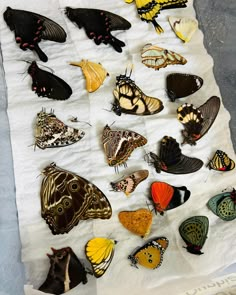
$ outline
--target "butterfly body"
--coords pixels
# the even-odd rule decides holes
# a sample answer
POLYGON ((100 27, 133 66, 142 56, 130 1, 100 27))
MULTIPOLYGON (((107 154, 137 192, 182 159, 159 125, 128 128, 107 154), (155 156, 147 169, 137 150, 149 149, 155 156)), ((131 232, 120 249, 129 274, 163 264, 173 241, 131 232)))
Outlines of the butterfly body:
POLYGON ((101 190, 87 180, 69 171, 57 167, 55 163, 52 163, 43 170, 44 178, 42 182, 40 194, 41 196, 41 214, 51 230, 53 234, 60 234, 67 233, 82 220, 93 218, 109 219, 112 214, 112 210, 108 200, 101 190))
POLYGON ((98 45, 102 43, 106 44, 110 44, 117 52, 122 52, 122 47, 124 47, 125 43, 114 37, 111 33, 111 31, 116 30, 126 30, 130 28, 131 24, 125 19, 117 15, 107 11, 103 10, 85 8, 81 8, 73 9, 69 7, 66 7, 66 14, 69 19, 77 24, 79 28, 85 27, 84 28, 88 38, 93 39, 96 45, 98 45))
POLYGON ((33 91, 40 97, 46 97, 58 100, 64 100, 68 99, 71 95, 72 94, 72 90, 70 86, 63 80, 57 76, 47 71, 40 69, 35 61, 33 61, 29 67, 28 72, 32 79, 32 91, 33 91))
POLYGON ((162 101, 156 98, 145 95, 140 88, 136 85, 134 81, 132 80, 126 75, 121 75, 116 77, 116 88, 113 92, 115 99, 115 103, 114 101, 112 109, 119 117, 123 113, 137 115, 150 115, 158 113, 164 108, 162 101))
POLYGON ((7 9, 3 15, 5 21, 11 30, 15 32, 15 39, 17 43, 19 43, 21 49, 24 50, 28 49, 36 51, 39 57, 42 61, 46 62, 48 59, 44 52, 40 48, 38 44, 41 40, 41 39, 54 41, 57 42, 65 42, 66 38, 66 34, 63 28, 53 21, 41 15, 31 12, 23 10, 18 10, 7 7, 7 9))
POLYGON ((84 284, 88 283, 87 282, 86 272, 85 269, 73 251, 70 247, 60 249, 56 250, 57 249, 52 248, 53 254, 47 254, 50 260, 50 268, 47 277, 45 281, 39 288, 39 290, 46 293, 50 293, 58 295, 58 294, 62 294, 70 290, 82 282, 84 284))
POLYGON ((217 150, 215 153, 215 154, 211 160, 209 162, 207 166, 211 169, 218 171, 222 171, 222 172, 226 171, 230 171, 234 169, 235 167, 235 162, 231 159, 230 159, 226 153, 220 150, 217 150))

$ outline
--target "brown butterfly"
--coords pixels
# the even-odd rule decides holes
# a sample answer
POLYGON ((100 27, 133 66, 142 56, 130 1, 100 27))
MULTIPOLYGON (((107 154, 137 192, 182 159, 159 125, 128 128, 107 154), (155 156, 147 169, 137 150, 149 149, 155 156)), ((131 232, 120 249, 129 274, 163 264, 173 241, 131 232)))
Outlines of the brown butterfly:
POLYGON ((55 163, 52 163, 42 171, 45 176, 42 182, 40 196, 41 194, 41 214, 51 230, 53 234, 62 234, 67 233, 82 220, 93 218, 109 219, 112 214, 112 209, 108 200, 101 190, 89 181, 69 171, 57 167, 55 163))
POLYGON ((112 130, 107 124, 104 128, 103 132, 102 141, 107 159, 108 165, 117 167, 118 166, 125 163, 135 148, 145 145, 147 143, 147 139, 141 135, 133 131, 125 130, 122 131, 112 130))

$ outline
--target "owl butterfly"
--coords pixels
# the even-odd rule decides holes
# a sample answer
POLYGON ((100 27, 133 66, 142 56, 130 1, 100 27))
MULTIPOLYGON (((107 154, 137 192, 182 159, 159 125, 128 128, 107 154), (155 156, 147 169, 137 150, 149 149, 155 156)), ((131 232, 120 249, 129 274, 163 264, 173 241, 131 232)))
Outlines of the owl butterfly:
POLYGON ((84 131, 70 127, 66 125, 61 121, 57 118, 54 112, 47 113, 45 109, 42 109, 42 111, 38 113, 35 126, 35 145, 42 149, 48 148, 61 147, 73 144, 82 139, 85 134, 84 131))
POLYGON ((164 68, 169 65, 172 65, 179 64, 183 65, 187 63, 187 61, 184 57, 179 54, 169 50, 161 48, 162 47, 155 46, 151 44, 146 44, 143 48, 141 53, 142 63, 149 68, 154 68, 155 70, 159 70, 160 68, 164 68))
POLYGON ((214 122, 219 111, 220 105, 220 101, 219 97, 213 96, 208 99, 205 103, 198 108, 195 107, 191 104, 186 103, 181 106, 177 109, 178 119, 184 126, 185 128, 182 132, 184 139, 182 144, 187 143, 191 145, 196 145, 196 141, 203 137, 202 136, 206 134, 214 122))
POLYGON ((33 91, 40 97, 46 97, 51 98, 57 100, 64 100, 68 99, 71 95, 72 94, 72 90, 70 86, 63 80, 57 76, 47 71, 40 69, 35 61, 33 61, 29 67, 28 72, 32 79, 32 91, 33 91))
POLYGON ((183 17, 174 17, 170 16, 169 19, 168 19, 171 26, 177 37, 179 38, 186 43, 190 41, 192 37, 198 28, 198 24, 197 20, 193 18, 183 17))
POLYGON ((186 4, 188 0, 125 0, 125 2, 129 4, 135 1, 136 7, 137 7, 137 11, 141 20, 147 22, 147 23, 151 22, 153 25, 157 33, 159 34, 164 32, 163 28, 156 22, 155 18, 157 18, 159 13, 162 11, 160 10, 178 8, 182 8, 186 7, 186 4))
POLYGON ((101 277, 105 273, 109 266, 113 258, 115 245, 117 241, 110 239, 98 237, 97 237, 88 241, 85 247, 85 253, 87 258, 90 262, 92 266, 94 275, 97 278, 101 277))
POLYGON ((81 8, 73 9, 69 7, 66 7, 66 14, 69 19, 73 22, 77 24, 79 28, 84 27, 86 33, 89 39, 93 39, 96 45, 100 45, 102 43, 106 44, 110 44, 117 52, 122 52, 122 47, 124 47, 125 43, 121 41, 112 35, 111 32, 115 30, 128 30, 132 25, 125 19, 120 16, 104 10, 81 8))
POLYGON ((143 266, 144 267, 151 269, 155 269, 161 266, 163 259, 163 255, 169 244, 169 242, 167 238, 163 237, 157 237, 148 242, 141 247, 132 254, 127 257, 131 260, 131 266, 135 266, 138 269, 137 264, 139 264, 143 266))
POLYGON ((39 290, 46 293, 55 294, 62 294, 70 290, 75 287, 82 282, 84 284, 88 283, 87 282, 86 272, 85 269, 73 251, 70 247, 60 249, 56 250, 57 249, 51 248, 54 254, 47 254, 50 260, 50 268, 47 277, 45 281, 39 288, 39 290))
POLYGON ((226 153, 220 150, 217 150, 215 153, 215 154, 212 159, 211 159, 207 165, 209 168, 217 171, 230 171, 234 169, 235 167, 235 162, 231 159, 230 159, 226 153))
POLYGON ((70 65, 81 67, 82 70, 86 80, 86 88, 89 93, 93 92, 100 88, 100 87, 103 83, 106 77, 109 76, 109 75, 106 70, 100 63, 95 63, 87 60, 83 60, 80 62, 70 62, 70 65))
POLYGON ((158 157, 154 152, 151 152, 144 157, 147 162, 155 167, 157 173, 161 173, 161 170, 168 173, 177 174, 186 174, 195 172, 203 166, 203 162, 199 159, 190 157, 183 155, 179 146, 179 145, 174 138, 166 136, 165 135, 161 141, 160 153, 158 157))
POLYGON ((40 48, 38 44, 41 40, 41 39, 53 41, 57 42, 62 43, 66 41, 66 34, 64 30, 60 25, 44 16, 31 12, 22 10, 18 10, 7 7, 7 8, 3 15, 5 21, 9 27, 11 31, 15 31, 15 37, 16 43, 19 43, 21 49, 24 50, 28 49, 36 51, 40 59, 45 62, 49 59, 44 52, 40 48))
POLYGON ((199 255, 203 254, 201 250, 206 240, 209 226, 209 221, 207 217, 205 216, 195 216, 187 219, 181 224, 179 228, 179 232, 182 238, 185 242, 187 246, 186 248, 188 252, 192 254, 199 255))
POLYGON ((217 195, 213 197, 208 201, 207 205, 210 210, 216 215, 225 221, 230 221, 235 219, 236 217, 236 190, 234 189, 230 192, 225 192, 217 195))
POLYGON ((147 170, 138 170, 120 180, 116 182, 112 182, 110 183, 114 191, 118 192, 123 191, 126 195, 127 197, 135 190, 139 183, 143 181, 148 177, 149 173, 149 171, 147 170))
POLYGON ((102 141, 104 148, 105 154, 107 158, 108 165, 116 167, 123 164, 126 166, 126 162, 129 157, 135 148, 143 146, 147 143, 147 139, 141 135, 133 131, 126 130, 122 131, 113 130, 107 125, 103 129, 102 141))
POLYGON ((140 88, 136 85, 134 81, 129 78, 126 74, 116 77, 116 88, 113 92, 115 99, 115 103, 114 101, 112 109, 119 117, 123 113, 131 114, 136 115, 150 115, 158 113, 163 110, 164 107, 162 101, 157 98, 151 97, 144 94, 140 88))
POLYGON ((109 219, 112 214, 112 209, 108 200, 99 188, 87 180, 69 171, 57 167, 55 163, 52 163, 42 171, 44 178, 42 182, 40 194, 41 198, 41 215, 45 220, 53 234, 62 234, 67 233, 82 220, 101 218, 102 219, 109 219))

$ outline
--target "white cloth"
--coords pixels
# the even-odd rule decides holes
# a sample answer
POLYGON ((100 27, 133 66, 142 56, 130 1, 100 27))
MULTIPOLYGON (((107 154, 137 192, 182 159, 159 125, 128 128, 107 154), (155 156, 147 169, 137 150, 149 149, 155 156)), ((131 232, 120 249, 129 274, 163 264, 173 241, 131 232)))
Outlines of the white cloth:
MULTIPOLYGON (((113 260, 106 274, 97 280, 88 275, 88 283, 72 289, 68 294, 120 294, 129 292, 133 295, 147 294, 171 294, 186 290, 185 281, 191 277, 206 276, 236 261, 235 233, 234 228, 236 221, 224 222, 212 213, 206 206, 208 199, 225 189, 236 185, 235 180, 235 171, 223 172, 209 171, 206 165, 217 149, 224 150, 232 159, 236 159, 231 141, 229 127, 230 116, 222 104, 215 122, 207 134, 194 146, 186 145, 182 147, 183 154, 197 157, 204 161, 204 167, 196 173, 185 175, 159 174, 142 159, 149 150, 158 153, 159 143, 163 135, 169 135, 181 142, 181 131, 184 127, 177 121, 176 110, 181 103, 188 102, 200 107, 212 95, 221 96, 212 71, 213 61, 204 48, 202 32, 198 29, 190 43, 184 44, 173 32, 168 22, 168 16, 195 16, 193 1, 189 0, 187 8, 162 11, 157 20, 166 32, 161 35, 157 35, 152 25, 139 20, 135 4, 128 5, 122 1, 86 0, 50 0, 30 1, 2 0, 0 4, 1 15, 8 5, 15 9, 25 9, 47 16, 62 25, 67 33, 67 41, 63 44, 47 41, 40 42, 40 46, 50 59, 45 65, 52 68, 56 74, 70 84, 74 94, 66 101, 57 101, 45 98, 39 98, 31 90, 31 77, 26 74, 28 66, 23 60, 39 59, 30 51, 21 51, 14 40, 14 35, 1 17, 0 21, 2 50, 8 93, 8 114, 10 123, 16 188, 16 197, 22 246, 22 259, 26 267, 27 283, 37 289, 45 279, 49 268, 49 260, 45 254, 53 247, 57 249, 66 246, 71 246, 77 256, 85 262, 84 246, 88 240, 96 236, 110 237, 118 240, 113 260), (40 199, 40 189, 42 177, 38 177, 43 168, 54 161, 60 167, 78 174, 97 185, 107 196, 113 208, 112 219, 82 221, 67 234, 54 236, 41 216, 40 199), (134 210, 146 206, 150 185, 154 181, 164 181, 176 186, 186 185, 191 192, 191 197, 185 204, 166 213, 164 217, 154 215, 150 237, 165 236, 169 239, 169 246, 165 253, 162 266, 155 270, 149 270, 142 267, 138 269, 131 267, 127 256, 137 247, 142 245, 146 242, 124 229, 118 219, 118 212, 124 210, 134 210), (124 194, 110 191, 110 182, 120 177, 107 165, 101 141, 103 126, 115 122, 112 128, 133 130, 147 137, 148 143, 143 147, 135 150, 127 162, 128 169, 120 168, 120 176, 139 169, 149 169, 150 177, 140 184, 128 200, 124 194), (125 42, 126 46, 121 54, 116 52, 109 46, 104 45, 96 46, 85 34, 84 29, 79 30, 65 15, 63 10, 66 6, 104 9, 120 15, 130 21, 133 27, 129 30, 112 33, 125 42), (120 117, 103 109, 110 109, 114 98, 112 92, 115 87, 116 76, 122 74, 132 64, 134 65, 131 77, 145 94, 162 99, 165 107, 161 113, 151 116, 141 117, 124 114, 120 117), (68 147, 42 150, 33 148, 35 116, 43 108, 54 110, 57 117, 68 125, 83 129, 86 133, 81 141, 68 147), (206 215, 210 222, 208 237, 203 249, 204 255, 198 256, 189 254, 184 248, 185 244, 178 232, 178 228, 182 221, 194 215, 206 215), (205 83, 200 90, 191 96, 172 103, 167 97, 165 87, 165 76, 171 72, 193 73, 202 77, 205 83), (186 65, 169 66, 158 71, 146 68, 141 62, 140 50, 147 42, 181 53, 188 61, 186 65), (110 75, 99 90, 89 95, 85 89, 85 80, 80 68, 69 66, 69 61, 78 61, 82 59, 88 59, 95 62, 101 62, 110 75), (89 122, 92 126, 69 122, 68 117, 77 116, 79 120, 89 122)), ((26 294, 42 294, 26 285, 26 294)))

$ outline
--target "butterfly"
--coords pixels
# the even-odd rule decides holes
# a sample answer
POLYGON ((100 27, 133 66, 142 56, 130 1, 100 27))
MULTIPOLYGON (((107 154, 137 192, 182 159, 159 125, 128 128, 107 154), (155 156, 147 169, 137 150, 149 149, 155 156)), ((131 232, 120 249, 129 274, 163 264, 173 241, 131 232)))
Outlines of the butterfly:
POLYGON ((151 152, 145 156, 145 160, 150 164, 152 164, 155 168, 157 173, 161 173, 161 170, 168 173, 177 174, 186 174, 195 172, 203 166, 203 162, 199 159, 190 157, 183 155, 179 146, 179 145, 174 138, 168 136, 164 136, 161 141, 160 154, 159 156, 152 152, 151 152))
POLYGON ((41 198, 41 215, 45 220, 53 234, 62 234, 67 233, 82 220, 93 218, 109 219, 112 214, 112 208, 107 198, 99 188, 87 180, 69 171, 57 167, 55 163, 52 163, 42 171, 44 178, 42 182, 40 194, 41 198))
POLYGON ((154 68, 155 70, 159 70, 160 68, 164 68, 169 65, 181 64, 183 65, 187 63, 187 61, 184 57, 179 54, 169 50, 150 44, 146 44, 143 48, 141 53, 142 63, 146 66, 150 68, 154 68))
POLYGON ((125 0, 125 2, 129 4, 135 1, 136 7, 141 20, 147 22, 148 24, 150 21, 153 25, 157 33, 159 34, 164 32, 163 28, 157 23, 155 19, 161 11, 162 10, 171 8, 182 8, 186 7, 186 4, 188 0, 125 0))
POLYGON ((122 131, 112 130, 111 129, 107 124, 104 128, 102 137, 102 141, 104 148, 105 154, 107 158, 108 165, 110 166, 114 166, 116 167, 122 164, 126 165, 125 164, 127 160, 135 148, 140 147, 146 144, 147 143, 147 139, 141 135, 133 131, 126 130, 122 131))
POLYGON ((230 221, 236 218, 236 190, 234 189, 230 192, 225 192, 217 195, 213 197, 208 201, 207 205, 210 210, 215 214, 223 220, 228 221, 230 221))
POLYGON ((176 99, 185 97, 190 95, 194 93, 202 87, 203 83, 203 79, 200 77, 196 75, 187 74, 179 73, 174 73, 167 75, 166 81, 167 93, 172 102, 174 102, 176 99))
POLYGON ((149 234, 151 229, 152 221, 152 214, 150 210, 143 208, 142 208, 135 211, 123 211, 119 212, 118 216, 119 220, 124 227, 131 232, 142 237, 142 238, 146 238, 149 234))
POLYGON ((168 19, 171 26, 177 37, 179 38, 186 43, 190 41, 192 37, 198 28, 198 22, 197 20, 193 18, 183 17, 174 17, 170 16, 169 19, 168 19))
POLYGON ((189 198, 191 193, 185 186, 179 187, 175 187, 168 184, 164 182, 153 182, 151 186, 151 194, 155 210, 155 211, 160 213, 160 215, 163 215, 165 210, 169 210, 177 207, 181 205, 186 202, 189 198))
POLYGON ((90 262, 92 266, 94 275, 97 278, 101 277, 106 271, 108 268, 113 258, 114 254, 114 248, 117 241, 110 239, 98 237, 97 237, 88 241, 85 247, 85 253, 87 258, 90 262))
POLYGON ((23 10, 18 10, 7 7, 7 8, 3 15, 5 21, 9 27, 11 31, 15 31, 15 41, 19 44, 21 49, 24 50, 28 49, 36 51, 40 59, 45 62, 49 59, 44 52, 40 48, 38 44, 41 40, 41 39, 53 41, 62 43, 66 41, 66 34, 64 30, 60 25, 44 16, 31 12, 23 10))
POLYGON ((116 77, 116 88, 113 92, 115 99, 115 103, 114 101, 112 109, 119 117, 123 113, 137 115, 150 115, 158 113, 164 108, 162 101, 157 98, 146 96, 130 77, 126 76, 126 72, 125 74, 116 77))
POLYGON ((209 221, 207 217, 205 216, 194 216, 187 219, 181 224, 179 228, 179 232, 182 238, 185 242, 187 246, 186 248, 189 253, 199 255, 203 254, 201 250, 206 240, 209 226, 209 221))
POLYGON ((177 109, 178 119, 184 126, 185 128, 182 132, 184 139, 182 144, 187 143, 191 145, 196 145, 196 141, 203 137, 202 136, 206 134, 214 122, 219 111, 220 105, 220 101, 219 97, 213 96, 208 99, 205 103, 198 108, 195 107, 191 104, 186 103, 181 106, 177 109))
POLYGON ((144 267, 151 269, 155 269, 161 266, 163 259, 163 257, 164 253, 168 246, 169 242, 167 238, 163 237, 157 237, 148 242, 141 247, 132 254, 127 257, 131 260, 131 266, 135 266, 138 269, 137 264, 139 264, 143 266, 144 267))
POLYGON ((112 182, 110 183, 114 191, 118 192, 122 191, 126 194, 127 198, 136 188, 139 183, 143 181, 148 177, 149 173, 149 171, 147 170, 138 170, 120 180, 116 182, 112 182))
POLYGON ((42 149, 49 148, 66 146, 77 142, 82 139, 85 134, 85 132, 81 130, 70 127, 66 125, 61 121, 57 118, 53 111, 47 113, 45 109, 42 109, 37 115, 35 127, 35 145, 42 149))
POLYGON ((103 83, 106 77, 109 76, 109 75, 106 70, 100 63, 95 63, 87 60, 83 60, 79 62, 70 62, 70 65, 81 67, 82 70, 86 80, 86 88, 89 93, 96 91, 103 83))
POLYGON ((211 159, 207 165, 209 168, 210 169, 216 170, 219 171, 230 171, 234 169, 235 167, 235 162, 231 159, 230 159, 226 153, 220 150, 217 150, 215 153, 215 154, 212 159, 211 159))
POLYGON ((58 100, 64 100, 68 99, 71 95, 72 94, 72 90, 70 86, 63 80, 57 76, 47 71, 40 69, 35 61, 33 61, 29 67, 28 70, 28 74, 31 76, 32 80, 32 91, 34 91, 38 96, 39 97, 46 97, 58 100))
POLYGON ((39 288, 39 290, 46 293, 55 294, 62 294, 70 290, 75 287, 82 282, 83 284, 87 284, 87 276, 86 278, 87 273, 84 267, 73 251, 70 247, 65 247, 67 248, 57 249, 51 248, 54 254, 47 254, 50 260, 50 268, 47 277, 45 281, 39 288))
POLYGON ((86 33, 89 39, 93 39, 96 45, 100 45, 102 43, 106 44, 110 44, 117 52, 122 52, 122 47, 124 47, 125 43, 115 37, 111 33, 111 31, 118 30, 127 30, 132 26, 127 20, 120 16, 104 10, 81 8, 73 9, 69 7, 66 7, 66 14, 69 19, 73 22, 77 24, 79 28, 84 27, 86 33))

